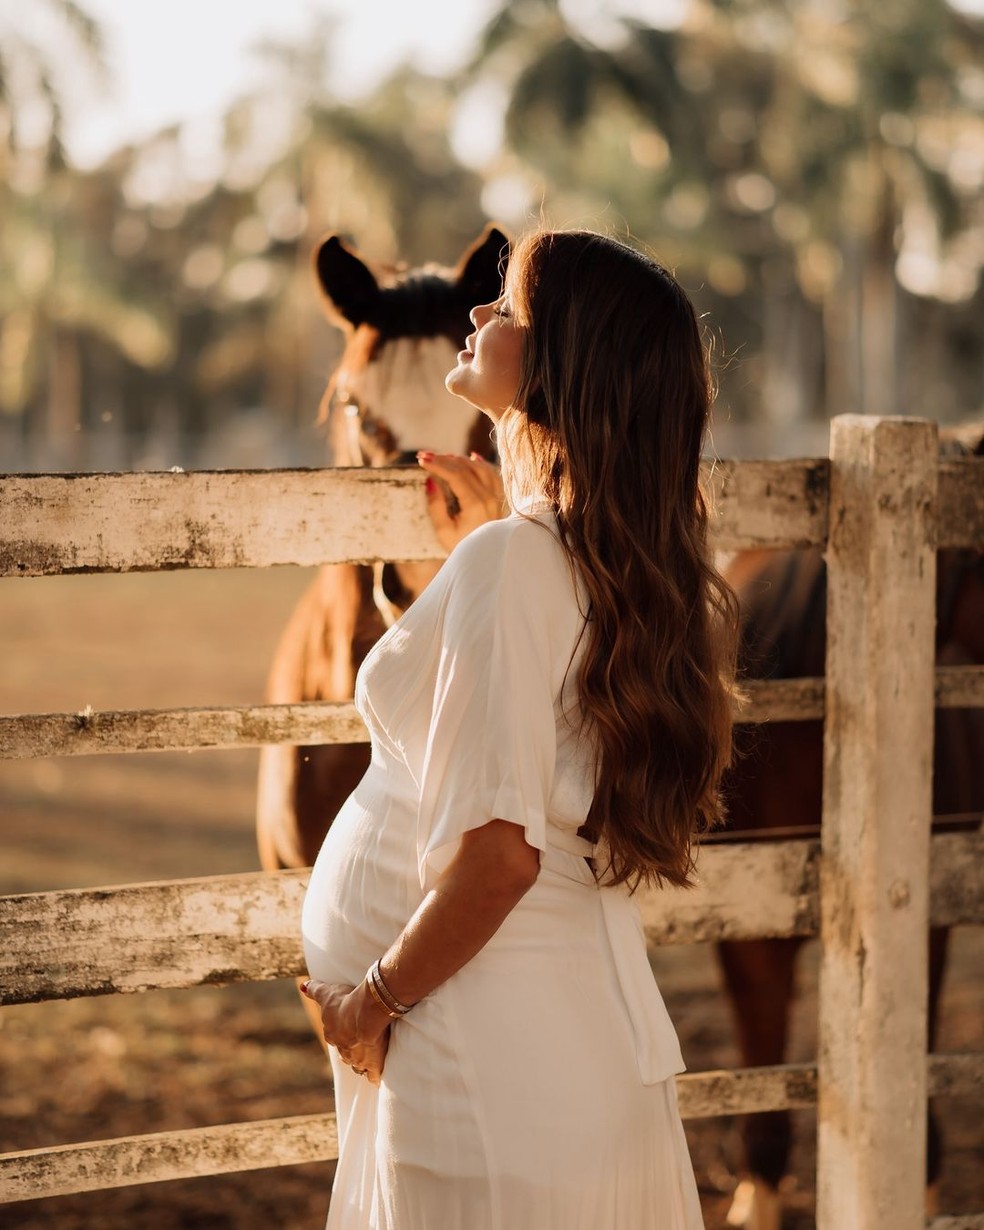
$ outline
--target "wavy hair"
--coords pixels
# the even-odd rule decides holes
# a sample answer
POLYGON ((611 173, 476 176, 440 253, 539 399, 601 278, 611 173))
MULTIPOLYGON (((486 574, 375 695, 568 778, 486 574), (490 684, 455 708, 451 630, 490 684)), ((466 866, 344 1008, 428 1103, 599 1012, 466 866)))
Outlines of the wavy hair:
POLYGON ((707 507, 700 480, 700 455, 713 391, 700 326, 686 293, 663 267, 623 244, 589 231, 540 231, 524 237, 511 257, 505 284, 511 310, 528 332, 520 389, 495 431, 506 481, 513 493, 546 496, 556 512, 561 541, 587 592, 585 648, 577 680, 582 732, 587 725, 594 739, 595 790, 584 833, 607 847, 606 883, 692 885, 696 836, 722 819, 719 778, 730 759, 737 609, 735 596, 710 562, 706 539, 707 507))

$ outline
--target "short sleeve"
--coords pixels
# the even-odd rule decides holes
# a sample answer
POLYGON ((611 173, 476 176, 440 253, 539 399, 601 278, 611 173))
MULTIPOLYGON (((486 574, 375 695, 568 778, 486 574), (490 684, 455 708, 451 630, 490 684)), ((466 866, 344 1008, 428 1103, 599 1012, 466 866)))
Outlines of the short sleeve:
POLYGON ((422 887, 429 887, 454 856, 462 834, 498 818, 523 826, 527 842, 541 850, 546 850, 546 817, 556 764, 557 742, 553 679, 556 648, 551 631, 549 605, 537 591, 547 584, 528 535, 543 533, 535 528, 498 525, 474 532, 479 542, 464 541, 446 608, 421 782, 417 830, 418 870, 422 887))

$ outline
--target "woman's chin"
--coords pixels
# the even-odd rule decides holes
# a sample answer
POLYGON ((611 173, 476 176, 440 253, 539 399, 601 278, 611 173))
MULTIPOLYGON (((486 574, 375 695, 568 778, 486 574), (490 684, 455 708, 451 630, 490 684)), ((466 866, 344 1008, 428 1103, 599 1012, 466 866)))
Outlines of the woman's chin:
POLYGON ((501 416, 501 412, 488 406, 480 394, 470 387, 468 363, 459 364, 448 373, 445 379, 445 386, 449 393, 459 398, 484 414, 495 424, 501 416))
POLYGON ((447 375, 445 379, 445 386, 448 392, 472 404, 467 391, 467 367, 459 362, 447 375))

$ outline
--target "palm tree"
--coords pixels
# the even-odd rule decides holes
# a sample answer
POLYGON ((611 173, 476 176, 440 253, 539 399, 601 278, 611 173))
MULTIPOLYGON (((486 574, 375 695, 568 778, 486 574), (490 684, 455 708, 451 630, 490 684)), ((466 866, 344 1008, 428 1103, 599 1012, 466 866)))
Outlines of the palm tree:
POLYGON ((788 358, 802 353, 822 313, 828 408, 898 412, 897 234, 906 217, 929 213, 939 237, 973 229, 969 196, 927 156, 920 134, 941 117, 969 132, 970 108, 960 97, 960 72, 980 38, 969 22, 940 0, 853 7, 845 22, 817 7, 767 0, 746 4, 694 4, 679 27, 664 31, 623 19, 622 38, 599 46, 564 20, 554 0, 518 0, 492 18, 471 70, 471 79, 489 72, 509 80, 506 134, 513 149, 583 201, 585 183, 620 210, 633 229, 732 299, 746 285, 763 287, 764 363, 782 378, 770 382, 786 397, 806 382, 788 358))
POLYGON ((96 241, 93 222, 102 194, 93 190, 100 177, 79 173, 66 163, 63 142, 68 90, 66 64, 81 68, 100 87, 107 82, 101 28, 80 6, 67 0, 44 0, 46 24, 34 27, 51 31, 51 44, 31 41, 18 26, 6 25, 0 35, 0 159, 4 172, 0 196, 0 414, 9 421, 19 420, 25 433, 50 441, 55 438, 69 445, 56 460, 71 464, 78 459, 78 432, 82 422, 84 370, 82 338, 104 338, 130 361, 157 367, 167 356, 170 344, 163 312, 124 290, 119 269, 108 253, 108 243, 96 241), (31 129, 26 117, 44 115, 44 127, 31 129))
POLYGON ((100 89, 108 83, 108 76, 102 30, 98 23, 74 0, 40 0, 32 6, 41 10, 42 21, 35 24, 35 29, 47 27, 52 32, 53 42, 46 46, 25 34, 22 26, 9 22, 0 26, 0 158, 8 175, 17 152, 26 148, 42 148, 47 166, 59 166, 64 164, 63 144, 65 101, 70 92, 65 77, 65 65, 71 62, 73 73, 80 69, 100 89), (30 138, 22 133, 27 116, 37 115, 39 109, 47 115, 47 132, 30 138))

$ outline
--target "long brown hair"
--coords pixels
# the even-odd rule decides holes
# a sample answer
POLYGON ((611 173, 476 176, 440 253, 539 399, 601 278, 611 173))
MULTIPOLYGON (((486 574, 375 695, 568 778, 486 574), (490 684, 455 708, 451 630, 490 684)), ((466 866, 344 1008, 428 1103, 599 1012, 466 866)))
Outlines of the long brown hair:
POLYGON ((695 835, 722 819, 719 779, 730 758, 737 611, 735 596, 711 564, 706 543, 707 509, 700 481, 700 456, 712 393, 706 353, 694 308, 676 280, 660 265, 621 243, 587 231, 540 231, 525 237, 511 257, 506 281, 512 312, 528 332, 522 380, 515 404, 502 417, 496 430, 506 478, 515 492, 537 492, 552 503, 565 549, 582 577, 588 598, 585 649, 577 682, 582 721, 595 739, 595 791, 585 830, 608 845, 608 882, 692 884, 695 835))

